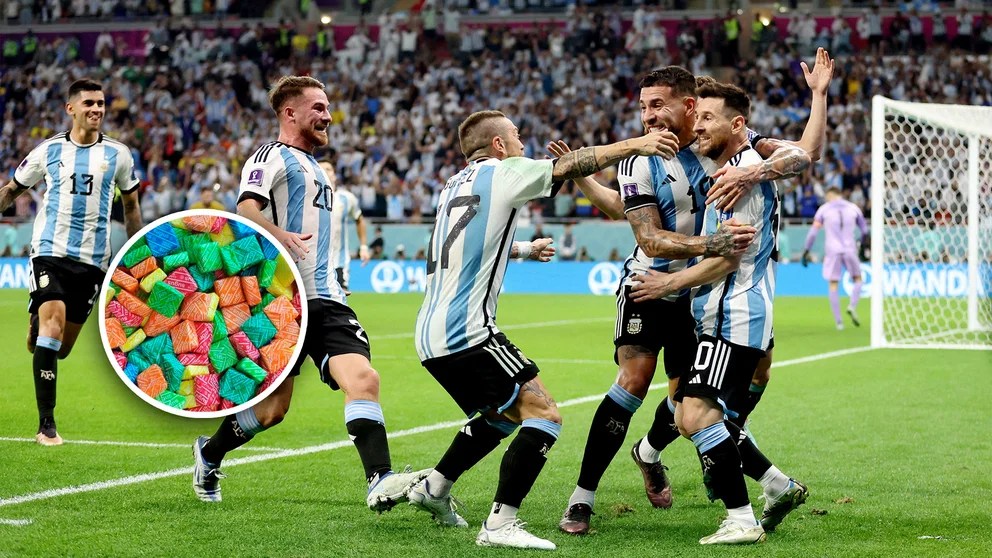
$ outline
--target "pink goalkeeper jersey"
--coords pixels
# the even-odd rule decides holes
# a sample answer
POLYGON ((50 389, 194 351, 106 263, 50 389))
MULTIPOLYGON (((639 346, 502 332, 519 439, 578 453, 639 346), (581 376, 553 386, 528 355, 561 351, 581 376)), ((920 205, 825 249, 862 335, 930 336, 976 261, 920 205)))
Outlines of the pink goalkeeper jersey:
POLYGON ((852 253, 857 251, 854 233, 855 229, 860 229, 863 235, 868 235, 868 229, 861 210, 858 206, 846 200, 838 199, 823 205, 817 210, 814 221, 822 225, 825 230, 825 253, 830 254, 852 253))

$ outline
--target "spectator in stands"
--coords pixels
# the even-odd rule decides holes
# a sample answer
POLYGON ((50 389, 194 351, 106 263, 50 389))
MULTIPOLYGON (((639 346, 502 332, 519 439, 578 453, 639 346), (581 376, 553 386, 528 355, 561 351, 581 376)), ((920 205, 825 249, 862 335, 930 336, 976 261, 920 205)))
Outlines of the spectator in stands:
POLYGON ((225 208, 224 204, 215 200, 215 192, 221 188, 220 183, 216 183, 211 187, 204 187, 200 188, 199 201, 190 204, 189 209, 210 209, 223 211, 225 208))
POLYGON ((574 223, 569 222, 565 225, 564 230, 557 242, 557 255, 559 260, 566 261, 572 261, 576 259, 577 255, 577 247, 574 232, 574 223))

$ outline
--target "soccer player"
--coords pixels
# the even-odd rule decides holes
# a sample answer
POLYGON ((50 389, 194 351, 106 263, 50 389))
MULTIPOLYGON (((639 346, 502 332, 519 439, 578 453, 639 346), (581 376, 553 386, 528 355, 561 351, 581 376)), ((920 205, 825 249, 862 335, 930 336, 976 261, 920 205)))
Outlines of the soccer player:
MULTIPOLYGON (((346 304, 344 293, 332 271, 333 256, 330 249, 333 193, 329 179, 311 153, 328 142, 326 129, 331 120, 324 84, 310 77, 290 76, 280 78, 270 90, 269 101, 279 120, 279 139, 261 146, 247 161, 242 171, 238 208, 240 214, 258 224, 284 245, 298 262, 309 311, 309 322, 302 350, 317 365, 321 380, 334 390, 342 390, 345 396, 345 425, 362 461, 368 486, 366 502, 370 510, 382 512, 405 500, 410 487, 427 473, 392 471, 383 413, 379 403, 379 376, 370 363, 370 343, 354 312, 346 304)), ((224 456, 261 432, 281 422, 289 409, 294 383, 305 357, 300 357, 287 378, 271 395, 255 406, 224 419, 213 437, 200 436, 193 444, 194 461, 193 486, 195 494, 203 501, 220 502, 220 465, 224 456)))
POLYGON ((520 430, 504 454, 494 504, 477 537, 478 545, 546 549, 555 549, 555 544, 526 532, 517 517, 518 508, 536 480, 560 432, 561 420, 556 404, 537 375, 540 369, 501 333, 495 322, 497 300, 509 257, 549 260, 551 239, 512 243, 518 209, 530 200, 553 196, 563 181, 580 176, 586 176, 632 155, 673 155, 677 145, 669 133, 656 132, 607 146, 586 147, 553 160, 535 160, 523 157, 523 146, 516 127, 502 112, 489 110, 473 113, 462 122, 458 131, 460 147, 469 164, 447 182, 440 195, 437 216, 428 254, 426 296, 418 316, 415 337, 416 350, 424 366, 469 417, 480 414, 465 424, 432 472, 410 492, 411 503, 432 513, 439 524, 466 527, 467 523, 453 509, 450 494, 451 485, 467 470, 496 448, 519 424, 520 430))
POLYGON ((838 284, 842 276, 842 269, 846 269, 853 279, 854 286, 846 312, 855 326, 861 326, 857 311, 857 305, 861 294, 862 280, 858 255, 858 248, 854 235, 856 229, 860 231, 863 244, 869 242, 868 229, 861 209, 855 204, 843 198, 839 189, 835 187, 827 188, 825 197, 826 201, 816 212, 813 224, 807 236, 801 261, 804 268, 808 265, 809 253, 821 228, 826 228, 825 253, 823 263, 823 278, 829 282, 829 299, 837 330, 843 330, 844 326, 841 315, 838 284))
POLYGON ((370 255, 367 240, 367 226, 356 196, 336 182, 337 177, 333 163, 327 159, 323 159, 319 164, 328 177, 334 190, 334 199, 333 204, 335 217, 332 223, 331 251, 334 258, 333 266, 339 283, 343 289, 346 296, 351 294, 348 289, 349 269, 351 258, 348 243, 349 237, 347 228, 349 221, 354 222, 360 244, 359 255, 363 266, 369 261, 370 255))
MULTIPOLYGON (((679 431, 694 442, 713 491, 726 505, 728 516, 714 534, 700 539, 700 544, 744 544, 763 541, 766 531, 774 530, 784 517, 809 497, 806 487, 779 471, 725 415, 734 413, 726 404, 748 389, 757 367, 771 341, 779 211, 776 187, 773 181, 762 181, 727 210, 719 210, 715 204, 705 209, 703 232, 714 233, 731 217, 750 223, 757 229, 757 239, 742 256, 704 258, 700 263, 674 273, 638 277, 653 282, 657 293, 676 293, 693 286, 692 310, 700 340, 692 367, 681 374, 674 399, 679 403, 674 414, 679 431), (744 474, 761 482, 766 502, 760 523, 754 519, 744 480, 744 474)), ((722 166, 742 166, 761 163, 761 157, 750 145, 746 123, 751 103, 745 92, 736 86, 712 82, 697 89, 697 117, 695 127, 700 153, 722 166)))
MULTIPOLYGON (((650 432, 635 445, 630 454, 644 477, 646 495, 654 507, 667 508, 672 504, 671 488, 659 453, 679 436, 675 423, 673 396, 679 375, 691 365, 696 346, 695 323, 690 313, 688 291, 655 300, 634 297, 635 275, 681 269, 687 265, 686 258, 697 257, 681 243, 665 245, 652 240, 660 230, 671 230, 675 238, 701 234, 702 214, 711 174, 725 178, 730 194, 720 203, 730 203, 758 179, 793 175, 803 170, 812 156, 819 157, 826 121, 826 94, 833 63, 821 48, 813 72, 803 65, 807 81, 815 93, 809 124, 797 148, 785 142, 752 135, 751 140, 768 160, 742 169, 716 170, 715 164, 698 151, 694 132, 696 79, 686 70, 673 66, 649 73, 641 81, 641 117, 645 130, 664 129, 677 133, 681 148, 677 157, 668 161, 638 157, 620 164, 620 195, 588 178, 575 181, 589 199, 613 218, 622 218, 625 210, 639 244, 624 265, 625 273, 618 291, 618 310, 614 357, 619 366, 618 375, 592 420, 578 481, 559 526, 564 532, 580 535, 588 533, 598 484, 623 442, 633 413, 639 408, 653 379, 660 351, 663 347, 665 371, 669 379, 669 396, 658 405, 650 432)), ((742 400, 741 406, 756 404, 767 381, 770 359, 765 359, 755 378, 755 395, 742 400)), ((554 155, 567 152, 568 146, 560 142, 548 146, 554 155)), ((730 254, 713 249, 710 254, 730 254)), ((736 221, 728 221, 725 229, 736 221)))
POLYGON ((69 86, 65 110, 72 120, 71 131, 58 134, 36 146, 18 166, 11 181, 0 190, 0 211, 6 210, 19 195, 44 180, 47 187, 36 217, 31 246, 30 323, 28 347, 32 352, 36 400, 40 419, 36 442, 45 446, 61 445, 63 441, 56 428, 54 409, 56 405, 57 361, 68 356, 94 304, 111 258, 111 209, 116 189, 121 192, 127 235, 136 234, 142 226, 137 190, 139 183, 133 172, 133 159, 129 147, 100 133, 105 113, 105 97, 101 83, 82 78, 69 86))

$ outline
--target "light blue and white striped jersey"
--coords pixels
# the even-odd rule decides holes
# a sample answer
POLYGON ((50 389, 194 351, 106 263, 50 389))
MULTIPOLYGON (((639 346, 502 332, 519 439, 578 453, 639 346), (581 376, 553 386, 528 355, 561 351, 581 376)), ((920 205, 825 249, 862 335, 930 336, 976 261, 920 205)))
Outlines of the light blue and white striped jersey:
MULTIPOLYGON (((692 310, 697 323, 697 335, 709 335, 739 345, 766 351, 772 335, 773 309, 779 216, 777 188, 773 181, 765 181, 756 185, 728 212, 719 212, 714 204, 707 207, 703 224, 705 234, 714 234, 723 221, 735 217, 743 223, 753 225, 757 230, 756 239, 742 256, 739 269, 710 284, 698 287, 693 293, 692 310)), ((746 166, 763 162, 757 152, 748 146, 727 162, 728 166, 746 166)))
MULTIPOLYGON (((657 156, 635 156, 620 163, 618 175, 621 196, 626 213, 646 206, 657 205, 660 214, 662 229, 690 236, 699 235, 702 228, 706 192, 711 181, 710 177, 716 167, 713 161, 697 153, 697 146, 695 142, 680 150, 674 158, 667 160, 657 156)), ((630 278, 634 273, 643 274, 649 269, 664 272, 675 272, 692 264, 686 260, 672 260, 665 258, 650 258, 637 246, 625 262, 620 287, 631 284, 630 278)), ((688 290, 668 296, 665 300, 674 301, 680 296, 688 296, 688 290)))
POLYGON ((242 171, 239 195, 239 201, 247 197, 258 200, 264 206, 263 213, 277 226, 287 231, 299 234, 313 234, 306 242, 309 252, 304 259, 296 262, 304 282, 304 290, 308 299, 324 299, 346 304, 346 298, 334 272, 331 240, 334 192, 330 181, 311 153, 280 142, 271 142, 262 146, 247 160, 242 171))
POLYGON ((363 216, 356 196, 349 191, 335 188, 334 194, 331 245, 333 260, 332 269, 343 268, 347 275, 351 257, 348 242, 349 238, 348 227, 349 222, 355 222, 363 216))
POLYGON ((553 161, 513 157, 501 161, 493 158, 474 161, 450 179, 440 193, 437 214, 428 252, 426 296, 418 315, 415 333, 415 345, 421 361, 456 353, 481 345, 499 331, 495 323, 497 298, 502 286, 515 229, 518 209, 530 200, 553 195, 552 176, 553 161))
POLYGON ((44 179, 47 187, 35 221, 31 246, 31 256, 63 257, 107 270, 112 255, 110 217, 116 187, 123 193, 130 193, 140 185, 133 171, 133 159, 129 148, 121 143, 101 134, 95 143, 85 146, 76 145, 65 132, 57 135, 41 143, 23 160, 14 173, 14 180, 19 189, 26 189, 34 186, 44 179))

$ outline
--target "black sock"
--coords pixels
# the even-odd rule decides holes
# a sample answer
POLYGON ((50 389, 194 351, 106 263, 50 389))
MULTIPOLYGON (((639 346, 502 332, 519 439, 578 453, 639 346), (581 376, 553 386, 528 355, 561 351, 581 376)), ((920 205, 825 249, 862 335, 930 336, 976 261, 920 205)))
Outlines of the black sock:
POLYGON ((582 461, 577 484, 581 488, 592 491, 597 490, 600 481, 609 465, 623 444, 633 412, 617 403, 614 399, 607 395, 600 404, 591 423, 582 461))
POLYGON ((58 350, 43 346, 39 342, 33 354, 33 372, 37 406, 40 418, 49 418, 54 416, 54 409, 56 405, 56 393, 57 359, 58 350))
POLYGON ((739 415, 729 420, 743 429, 748 417, 753 411, 760 400, 764 392, 766 386, 761 386, 752 383, 746 396, 742 397, 740 401, 737 405, 739 409, 733 409, 739 415))
POLYGON ((731 438, 735 440, 742 462, 742 470, 745 475, 755 480, 759 480, 772 465, 772 464, 754 444, 752 440, 735 424, 729 421, 724 421, 731 438))
POLYGON ((496 427, 481 416, 468 422, 456 435, 448 449, 434 469, 452 482, 458 479, 460 475, 480 461, 491 452, 512 432, 516 425, 502 421, 496 427))
MULTIPOLYGON (((546 431, 525 424, 510 444, 501 461, 499 481, 494 502, 519 508, 524 498, 532 488, 547 459, 546 455, 558 437, 546 431)), ((540 419, 527 419, 527 421, 540 419)))
POLYGON ((249 409, 230 416, 225 417, 215 434, 204 444, 201 453, 204 459, 215 466, 219 466, 222 460, 227 453, 245 444, 253 438, 256 433, 262 430, 255 416, 253 409, 249 409))
POLYGON ((669 398, 666 397, 657 407, 654 420, 647 434, 647 439, 651 446, 660 451, 667 447, 671 442, 680 437, 680 433, 675 423, 675 417, 674 413, 669 406, 669 398))
POLYGON ((363 465, 367 481, 370 482, 376 475, 380 475, 391 470, 391 462, 385 427, 382 423, 370 419, 360 418, 345 423, 349 435, 353 440, 363 465))
POLYGON ((693 434, 692 439, 700 454, 703 467, 704 476, 709 475, 710 483, 716 496, 723 501, 727 509, 737 508, 750 504, 743 473, 741 457, 734 439, 730 435, 722 421, 703 429, 693 434))

